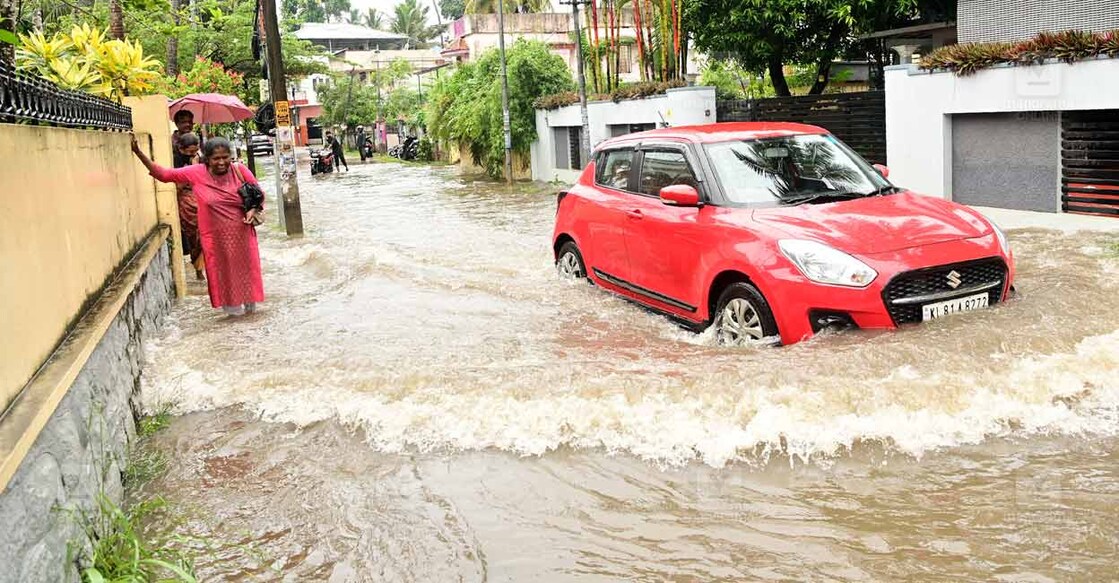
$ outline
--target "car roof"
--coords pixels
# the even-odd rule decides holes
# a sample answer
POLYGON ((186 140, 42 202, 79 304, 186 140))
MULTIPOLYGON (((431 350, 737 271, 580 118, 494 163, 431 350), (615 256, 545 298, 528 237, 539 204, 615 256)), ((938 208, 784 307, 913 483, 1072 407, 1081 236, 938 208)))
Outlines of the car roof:
POLYGON ((607 140, 597 146, 595 150, 656 140, 686 141, 696 143, 709 143, 747 140, 795 135, 822 134, 829 133, 825 129, 811 125, 787 122, 729 122, 664 128, 629 134, 607 140))

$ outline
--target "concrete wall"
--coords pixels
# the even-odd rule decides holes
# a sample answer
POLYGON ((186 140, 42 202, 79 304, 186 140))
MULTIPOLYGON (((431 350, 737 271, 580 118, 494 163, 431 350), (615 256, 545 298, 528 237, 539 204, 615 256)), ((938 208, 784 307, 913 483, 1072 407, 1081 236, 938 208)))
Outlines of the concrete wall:
POLYGON ((137 265, 138 284, 132 290, 115 316, 106 313, 107 328, 6 488, 0 494, 0 512, 5 526, 0 531, 0 583, 51 583, 81 580, 72 557, 79 549, 88 549, 77 518, 81 513, 96 517, 99 497, 102 493, 119 505, 123 494, 122 474, 131 444, 135 441, 135 414, 139 410, 138 395, 142 341, 156 329, 163 315, 170 309, 172 294, 168 244, 156 241, 152 256, 141 258, 145 265, 137 265))
MULTIPOLYGON (((610 101, 588 103, 588 114, 590 129, 590 143, 592 150, 601 142, 611 137, 610 126, 628 124, 655 124, 659 128, 665 123, 672 126, 694 125, 716 122, 716 106, 715 91, 714 87, 686 87, 668 90, 665 95, 616 103, 610 101)), ((537 141, 532 145, 531 156, 532 176, 534 180, 572 182, 577 179, 580 170, 556 168, 554 127, 576 127, 582 124, 579 104, 552 110, 536 110, 537 141)))
POLYGON ((1045 31, 1052 32, 1071 30, 1105 31, 1119 28, 1119 0, 961 0, 958 4, 957 22, 959 42, 1011 42, 1023 40, 1045 31))
POLYGON ((0 366, 0 409, 9 404, 54 348, 85 301, 104 284, 106 279, 158 222, 157 207, 152 182, 130 151, 128 134, 110 132, 0 124, 0 160, 4 160, 0 178, 0 248, 3 267, 0 276, 0 366))
MULTIPOLYGON (((125 133, 6 124, 0 127, 0 249, 0 399, 0 513, 5 525, 0 531, 0 581, 75 581, 74 565, 66 559, 79 531, 73 513, 80 511, 96 516, 94 500, 101 491, 117 504, 121 501, 121 470, 134 424, 132 400, 138 385, 140 341, 170 307, 172 290, 185 291, 174 185, 157 185, 130 152, 130 136, 125 133)), ((127 99, 137 136, 158 163, 170 165, 170 123, 165 96, 127 99)))
MULTIPOLYGON (((968 76, 961 76, 948 72, 927 73, 907 65, 886 68, 886 118, 887 150, 892 182, 926 194, 954 199, 956 189, 982 188, 981 185, 954 183, 952 174, 953 162, 952 116, 960 114, 1019 113, 1027 117, 1037 112, 1054 112, 1119 108, 1119 59, 1106 58, 1069 64, 1051 62, 1043 65, 993 68, 968 76)), ((1016 143, 999 143, 1003 157, 1009 158, 1016 155, 1016 143)), ((967 192, 960 192, 960 196, 967 198, 967 192)))

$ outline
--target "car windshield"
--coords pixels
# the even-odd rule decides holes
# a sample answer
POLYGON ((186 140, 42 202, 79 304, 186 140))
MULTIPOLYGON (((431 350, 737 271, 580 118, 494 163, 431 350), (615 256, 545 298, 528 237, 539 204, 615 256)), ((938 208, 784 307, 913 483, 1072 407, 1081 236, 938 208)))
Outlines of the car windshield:
POLYGON ((861 159, 831 135, 796 135, 792 136, 711 144, 707 148, 708 154, 717 175, 730 202, 737 204, 766 203, 795 204, 818 201, 830 201, 881 194, 892 186, 861 159))

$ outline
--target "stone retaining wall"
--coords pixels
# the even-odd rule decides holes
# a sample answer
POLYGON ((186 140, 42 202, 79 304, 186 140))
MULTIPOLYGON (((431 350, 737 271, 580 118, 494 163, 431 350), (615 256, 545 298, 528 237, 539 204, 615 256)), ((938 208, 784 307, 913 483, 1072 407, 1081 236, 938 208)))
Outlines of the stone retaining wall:
POLYGON ((168 245, 161 245, 139 282, 86 363, 6 489, 0 495, 0 515, 4 524, 0 532, 0 583, 24 583, 80 581, 78 566, 73 559, 84 538, 75 516, 83 512, 95 516, 99 495, 103 492, 117 505, 123 497, 122 477, 130 446, 135 442, 143 343, 170 309, 173 293, 168 245))

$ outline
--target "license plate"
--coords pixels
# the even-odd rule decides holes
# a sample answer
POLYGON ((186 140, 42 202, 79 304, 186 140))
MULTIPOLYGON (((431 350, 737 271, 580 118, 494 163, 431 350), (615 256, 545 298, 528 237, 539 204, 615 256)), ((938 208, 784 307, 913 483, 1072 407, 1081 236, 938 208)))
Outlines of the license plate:
POLYGON ((988 307, 989 298, 987 293, 982 293, 946 301, 924 305, 922 306, 923 320, 925 321, 961 312, 971 311, 988 307))

